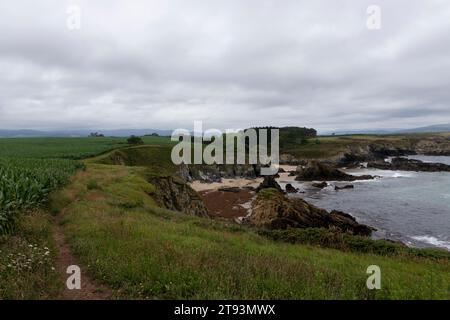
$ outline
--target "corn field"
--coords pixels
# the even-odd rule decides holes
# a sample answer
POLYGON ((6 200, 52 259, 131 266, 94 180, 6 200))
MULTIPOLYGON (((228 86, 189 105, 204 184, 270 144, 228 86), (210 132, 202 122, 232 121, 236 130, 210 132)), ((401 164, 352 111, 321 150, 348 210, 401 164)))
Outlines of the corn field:
POLYGON ((82 168, 83 164, 77 161, 60 159, 28 159, 6 158, 0 158, 0 235, 9 233, 13 231, 17 217, 19 213, 40 206, 46 202, 50 193, 54 190, 68 182, 71 175, 77 170, 82 168))

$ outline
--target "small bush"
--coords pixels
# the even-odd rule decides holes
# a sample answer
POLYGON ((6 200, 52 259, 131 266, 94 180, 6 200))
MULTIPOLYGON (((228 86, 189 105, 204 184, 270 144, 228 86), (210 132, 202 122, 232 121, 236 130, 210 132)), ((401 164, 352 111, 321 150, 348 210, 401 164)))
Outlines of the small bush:
POLYGON ((130 136, 127 140, 127 143, 131 145, 140 145, 144 144, 144 142, 141 137, 135 136, 134 135, 130 136))
POLYGON ((90 190, 98 189, 99 188, 98 185, 97 181, 93 180, 90 180, 87 184, 87 189, 90 190))

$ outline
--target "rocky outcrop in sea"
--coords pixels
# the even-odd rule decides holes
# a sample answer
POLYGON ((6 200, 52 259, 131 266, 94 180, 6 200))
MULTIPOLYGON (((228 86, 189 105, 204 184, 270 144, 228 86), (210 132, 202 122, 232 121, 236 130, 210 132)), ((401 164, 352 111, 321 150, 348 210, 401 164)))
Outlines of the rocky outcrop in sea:
POLYGON ((439 163, 431 163, 423 162, 419 160, 398 157, 393 159, 389 162, 384 161, 372 162, 367 163, 367 167, 386 170, 416 171, 431 172, 439 172, 443 171, 450 172, 450 165, 439 163))
POLYGON ((338 211, 328 211, 316 207, 299 198, 290 198, 275 189, 265 189, 260 191, 252 206, 252 214, 243 222, 259 228, 272 229, 303 228, 332 228, 337 229, 343 232, 349 232, 356 235, 370 236, 374 229, 368 226, 358 223, 351 215, 338 211))
POLYGON ((374 176, 368 175, 356 176, 350 175, 338 169, 320 162, 316 161, 310 161, 305 167, 301 167, 297 168, 297 176, 295 180, 300 181, 346 181, 365 180, 374 179, 374 176))

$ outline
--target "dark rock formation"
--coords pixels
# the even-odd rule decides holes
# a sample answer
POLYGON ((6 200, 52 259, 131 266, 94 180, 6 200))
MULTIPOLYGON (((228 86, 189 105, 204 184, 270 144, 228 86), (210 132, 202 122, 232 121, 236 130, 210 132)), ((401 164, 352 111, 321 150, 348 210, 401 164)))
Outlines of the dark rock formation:
POLYGON ((414 144, 414 150, 415 154, 433 155, 442 156, 450 156, 450 137, 448 137, 437 135, 423 139, 414 144))
POLYGON ((198 193, 195 191, 181 179, 177 177, 167 176, 169 177, 152 177, 148 181, 156 187, 154 192, 150 195, 162 206, 170 210, 179 211, 187 214, 205 217, 209 216, 206 208, 198 193))
POLYGON ((221 178, 256 178, 260 173, 260 166, 256 165, 228 165, 222 164, 224 165, 213 164, 215 165, 185 165, 185 168, 181 167, 181 172, 183 177, 186 181, 190 181, 197 180, 208 183, 213 182, 221 182, 221 178))
POLYGON ((417 160, 402 158, 397 157, 392 159, 391 162, 380 161, 378 162, 369 162, 368 167, 386 170, 393 170, 414 171, 437 172, 443 171, 450 172, 450 165, 443 164, 439 163, 428 163, 417 160))
POLYGON ((336 190, 351 189, 355 188, 354 187, 354 185, 350 184, 342 186, 337 186, 336 184, 335 189, 336 190))
POLYGON ((298 169, 298 174, 295 180, 302 181, 327 180, 330 181, 347 181, 364 180, 373 179, 374 177, 369 175, 355 176, 347 174, 340 170, 335 168, 316 161, 310 161, 306 167, 298 169))
POLYGON ((306 165, 307 161, 303 159, 298 159, 293 156, 289 154, 281 154, 280 157, 280 164, 293 165, 297 165, 295 166, 302 165, 306 165))
POLYGON ((286 185, 286 189, 285 187, 287 193, 298 193, 299 189, 294 187, 293 185, 289 183, 289 184, 286 185))
POLYGON ((312 186, 318 188, 322 189, 328 186, 328 183, 324 181, 324 182, 317 183, 313 183, 312 186))
POLYGON ((365 225, 360 224, 351 216, 345 213, 337 211, 328 212, 325 210, 316 207, 299 198, 289 198, 274 189, 264 189, 258 195, 254 202, 251 216, 245 222, 257 227, 271 229, 285 229, 289 227, 298 228, 312 228, 316 227, 329 228, 335 228, 345 232, 347 231, 357 235, 369 236, 374 229, 365 225))
POLYGON ((343 152, 328 160, 334 161, 335 166, 344 167, 355 167, 358 163, 365 162, 376 162, 382 160, 387 157, 397 157, 420 154, 427 155, 439 155, 446 156, 450 155, 450 137, 437 134, 426 137, 416 137, 412 136, 390 140, 382 140, 366 144, 349 144, 343 152))
POLYGON ((281 187, 275 179, 275 177, 273 176, 265 176, 263 181, 258 187, 256 190, 258 192, 263 189, 272 188, 278 190, 279 192, 283 192, 283 191, 281 187))

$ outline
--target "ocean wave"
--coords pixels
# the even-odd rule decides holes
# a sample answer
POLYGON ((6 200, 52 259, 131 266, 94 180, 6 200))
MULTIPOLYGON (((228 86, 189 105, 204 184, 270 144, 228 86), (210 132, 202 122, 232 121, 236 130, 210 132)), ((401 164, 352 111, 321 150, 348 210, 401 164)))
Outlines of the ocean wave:
POLYGON ((407 177, 411 177, 415 176, 414 174, 402 172, 394 172, 392 176, 394 178, 407 177))
POLYGON ((450 241, 444 241, 432 236, 413 236, 411 238, 417 241, 418 241, 433 245, 437 247, 445 248, 449 250, 450 250, 450 241))
MULTIPOLYGON (((346 173, 351 174, 356 176, 363 175, 369 175, 378 176, 384 178, 401 178, 405 177, 408 178, 415 177, 418 175, 414 172, 406 171, 399 171, 401 170, 395 171, 390 170, 370 169, 354 169, 352 170, 345 170, 346 173)), ((369 181, 371 180, 366 180, 369 181)))

